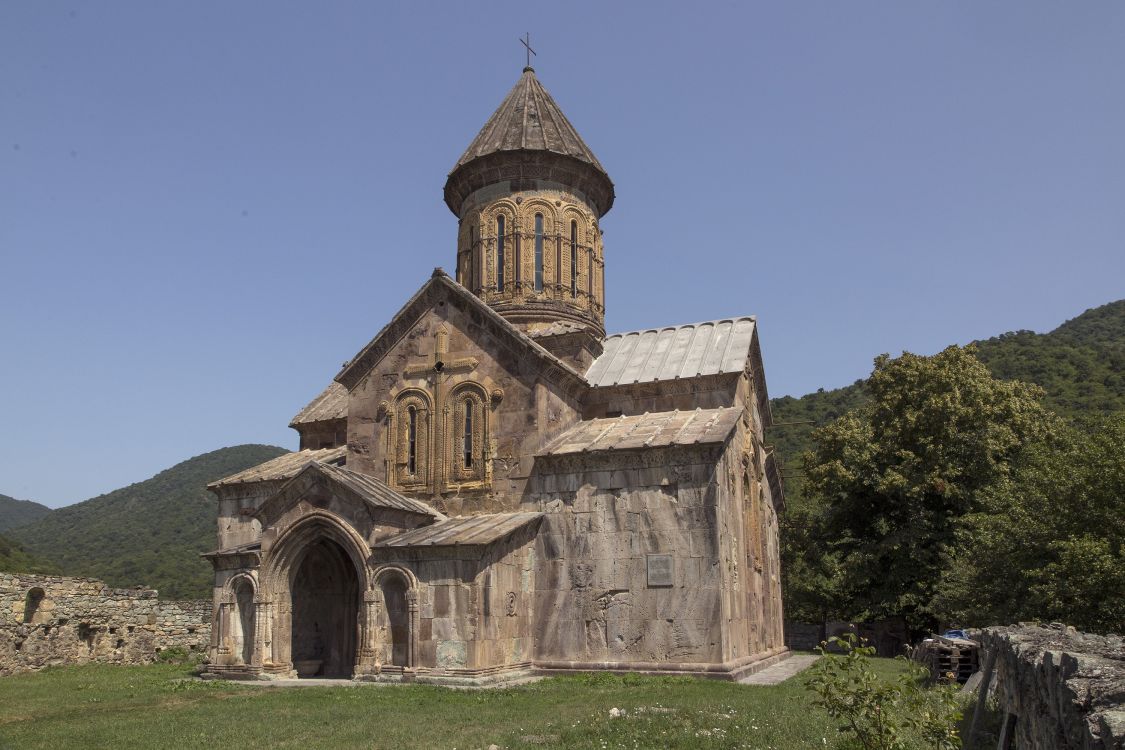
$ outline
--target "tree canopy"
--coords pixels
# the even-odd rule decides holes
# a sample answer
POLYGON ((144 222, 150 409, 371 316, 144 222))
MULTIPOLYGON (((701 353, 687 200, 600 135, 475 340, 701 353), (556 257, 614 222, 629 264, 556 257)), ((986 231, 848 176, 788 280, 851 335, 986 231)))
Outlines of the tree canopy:
POLYGON ((1057 433, 1051 441, 1030 445, 1010 474, 984 491, 978 509, 964 518, 959 533, 955 563, 946 570, 935 606, 945 619, 978 623, 1008 622, 1037 619, 1066 622, 1080 628, 1100 632, 1119 631, 1125 623, 1125 412, 1109 416, 1091 418, 1057 433))
POLYGON ((931 624, 937 615, 932 605, 941 571, 951 562, 960 518, 981 509, 982 493, 1007 478, 1026 446, 1042 441, 1057 428, 1057 419, 1042 405, 1043 389, 1020 382, 998 380, 974 355, 973 349, 952 346, 932 357, 905 354, 895 360, 882 354, 865 386, 871 401, 813 433, 814 448, 805 458, 808 491, 824 502, 823 537, 839 563, 839 591, 847 598, 856 614, 874 618, 901 614, 915 629, 931 624))

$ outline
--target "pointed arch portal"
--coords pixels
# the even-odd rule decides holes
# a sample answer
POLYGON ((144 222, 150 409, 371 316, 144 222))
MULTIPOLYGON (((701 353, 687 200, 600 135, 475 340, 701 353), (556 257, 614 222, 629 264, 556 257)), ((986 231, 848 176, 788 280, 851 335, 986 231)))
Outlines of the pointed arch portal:
POLYGON ((346 552, 338 543, 328 538, 321 538, 310 545, 294 572, 290 587, 292 606, 291 651, 293 661, 300 677, 352 677, 356 658, 356 635, 361 587, 355 566, 346 552))

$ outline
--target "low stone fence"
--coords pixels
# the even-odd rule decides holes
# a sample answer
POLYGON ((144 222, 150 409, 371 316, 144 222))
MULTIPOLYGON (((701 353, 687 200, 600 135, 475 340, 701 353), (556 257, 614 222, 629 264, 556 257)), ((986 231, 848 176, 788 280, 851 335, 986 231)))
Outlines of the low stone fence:
POLYGON ((1027 750, 1119 750, 1125 747, 1125 641, 1120 635, 1100 636, 1080 633, 1063 625, 994 627, 985 629, 980 637, 984 653, 983 682, 993 680, 1001 709, 1005 714, 1000 747, 1027 750))
POLYGON ((165 601, 159 599, 155 590, 133 589, 109 589, 101 580, 0 572, 0 675, 40 668, 47 665, 98 662, 126 664, 150 663, 164 649, 178 647, 190 652, 207 653, 210 639, 211 601, 165 601))

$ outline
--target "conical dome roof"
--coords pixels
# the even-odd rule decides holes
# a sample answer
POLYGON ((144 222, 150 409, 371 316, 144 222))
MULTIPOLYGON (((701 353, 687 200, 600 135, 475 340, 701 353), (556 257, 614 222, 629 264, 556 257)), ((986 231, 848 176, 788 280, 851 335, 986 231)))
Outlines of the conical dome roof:
POLYGON ((603 215, 613 203, 613 186, 604 168, 536 76, 533 68, 527 66, 520 78, 465 151, 452 170, 445 186, 445 200, 452 210, 459 215, 460 204, 470 192, 497 179, 512 176, 511 163, 536 164, 542 169, 525 169, 517 176, 548 179, 571 185, 588 193, 603 215), (506 163, 509 168, 501 168, 500 163, 506 163))
POLYGON ((573 157, 593 166, 604 173, 604 168, 536 76, 532 67, 524 68, 522 76, 484 126, 455 165, 455 169, 477 158, 500 151, 537 150, 573 157))

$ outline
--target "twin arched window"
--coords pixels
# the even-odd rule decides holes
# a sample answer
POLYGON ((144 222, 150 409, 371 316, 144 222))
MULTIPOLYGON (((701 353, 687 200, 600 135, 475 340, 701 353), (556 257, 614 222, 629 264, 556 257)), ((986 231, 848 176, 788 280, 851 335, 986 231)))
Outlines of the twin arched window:
POLYGON ((433 412, 429 394, 417 389, 409 389, 397 397, 395 410, 389 414, 388 429, 394 444, 389 445, 394 464, 393 481, 398 487, 409 488, 429 487, 436 481, 440 484, 445 481, 459 483, 484 481, 488 479, 488 404, 486 392, 476 383, 462 383, 453 389, 448 406, 444 407, 436 422, 431 419, 433 412), (431 445, 439 454, 431 461, 431 445), (433 441, 435 428, 437 441, 433 441))

